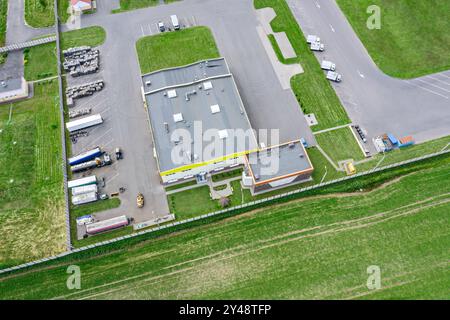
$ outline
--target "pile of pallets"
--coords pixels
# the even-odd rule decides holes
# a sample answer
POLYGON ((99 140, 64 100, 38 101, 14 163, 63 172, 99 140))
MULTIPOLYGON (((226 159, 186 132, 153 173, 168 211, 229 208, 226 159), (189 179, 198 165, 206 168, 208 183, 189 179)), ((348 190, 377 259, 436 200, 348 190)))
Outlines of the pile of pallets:
POLYGON ((94 73, 98 72, 100 66, 99 55, 100 57, 99 50, 92 50, 91 47, 85 46, 81 47, 71 48, 70 49, 63 51, 64 58, 63 67, 65 71, 69 73, 72 77, 76 77, 80 76, 94 73))

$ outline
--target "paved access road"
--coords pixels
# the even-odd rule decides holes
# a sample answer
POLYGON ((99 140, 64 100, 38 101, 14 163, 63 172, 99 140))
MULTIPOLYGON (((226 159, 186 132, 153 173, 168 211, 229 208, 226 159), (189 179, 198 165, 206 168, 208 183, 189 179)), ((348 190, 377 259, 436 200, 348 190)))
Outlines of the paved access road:
MULTIPOLYGON (((53 27, 36 29, 26 25, 24 17, 24 0, 9 0, 8 3, 7 26, 6 37, 6 45, 24 42, 46 35, 55 34, 55 28, 53 27)), ((15 78, 23 76, 23 52, 21 51, 10 52, 6 61, 0 68, 0 80, 11 78, 15 78)))
POLYGON ((386 132, 393 133, 399 137, 412 134, 419 141, 425 141, 450 134, 450 71, 444 72, 410 80, 402 80, 393 78, 386 75, 376 66, 344 15, 334 0, 288 0, 289 5, 305 35, 310 34, 317 34, 326 46, 325 53, 315 54, 319 60, 326 59, 336 63, 337 71, 342 74, 343 82, 333 85, 354 124, 359 123, 367 130, 370 137, 386 132))
POLYGON ((177 14, 182 24, 189 26, 202 25, 210 27, 214 35, 221 54, 226 58, 234 75, 251 122, 255 129, 280 129, 281 142, 304 137, 313 144, 314 139, 291 90, 284 90, 281 85, 258 35, 257 30, 258 22, 252 1, 232 0, 185 0, 179 2, 116 14, 111 14, 111 9, 117 7, 118 1, 99 1, 96 14, 82 16, 81 27, 100 25, 106 30, 107 36, 106 42, 99 48, 101 52, 101 75, 106 84, 108 107, 102 102, 101 110, 105 110, 105 127, 97 131, 107 133, 107 138, 114 141, 107 146, 119 146, 123 148, 125 157, 116 165, 117 174, 111 184, 115 186, 126 185, 127 191, 120 197, 123 201, 119 209, 98 214, 99 219, 121 214, 132 216, 138 221, 144 221, 154 217, 166 215, 169 210, 164 190, 160 183, 156 163, 153 157, 153 145, 140 91, 142 85, 135 44, 141 37, 159 33, 156 25, 159 20, 168 21, 171 14, 177 14), (142 192, 146 199, 146 206, 142 209, 137 209, 135 204, 137 192, 142 192))

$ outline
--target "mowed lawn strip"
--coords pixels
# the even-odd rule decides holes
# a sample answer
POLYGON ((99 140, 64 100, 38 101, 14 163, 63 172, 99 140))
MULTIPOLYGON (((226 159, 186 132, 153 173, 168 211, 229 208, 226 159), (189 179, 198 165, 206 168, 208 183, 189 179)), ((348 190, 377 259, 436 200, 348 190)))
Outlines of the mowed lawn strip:
MULTIPOLYGON (((159 0, 120 0, 120 7, 119 9, 115 9, 111 12, 116 13, 131 10, 155 6, 161 3, 161 1, 159 0)), ((178 1, 182 1, 180 0, 163 0, 166 4, 178 1)))
POLYGON ((57 74, 57 66, 56 47, 56 43, 49 43, 25 49, 24 52, 24 76, 27 81, 33 81, 54 76, 58 75, 57 74))
POLYGON ((136 47, 142 74, 150 73, 157 70, 174 67, 187 65, 202 60, 210 59, 219 57, 219 52, 216 46, 214 38, 210 30, 206 27, 193 27, 174 32, 162 33, 158 35, 144 37, 138 40, 136 47))
POLYGON ((26 23, 32 27, 36 28, 40 28, 47 27, 54 25, 55 21, 54 16, 54 0, 25 0, 25 19, 26 23))
POLYGON ((253 299, 372 298, 406 298, 410 296, 425 298, 446 298, 448 289, 442 282, 450 282, 444 271, 448 266, 450 239, 449 221, 450 193, 448 162, 446 157, 432 168, 413 173, 367 193, 351 194, 339 194, 300 200, 259 210, 185 232, 152 240, 105 255, 77 261, 77 265, 83 270, 83 289, 75 292, 66 288, 67 273, 65 264, 3 278, 0 282, 0 298, 74 298, 110 299, 118 298, 189 299, 253 299), (367 290, 367 267, 371 265, 378 265, 382 271, 383 290, 367 290), (408 284, 408 290, 397 290, 404 284, 408 284))
POLYGON ((34 84, 34 98, 0 107, 0 168, 0 235, 0 267, 21 263, 59 253, 65 250, 65 225, 62 162, 59 113, 58 87, 57 80, 48 83, 34 84))
MULTIPOLYGON (((350 123, 350 120, 338 97, 320 67, 319 63, 314 55, 311 51, 302 32, 285 0, 254 0, 254 4, 256 9, 271 7, 275 10, 277 16, 271 23, 272 29, 276 32, 285 32, 297 55, 297 62, 301 64, 305 73, 292 77, 291 82, 292 89, 305 114, 314 113, 319 123, 319 124, 310 128, 314 131, 318 131, 350 123)), ((289 63, 295 63, 294 59, 284 60, 280 62, 289 63)), ((275 45, 275 50, 279 55, 279 48, 275 45)), ((271 41, 274 46, 273 37, 271 41)))
POLYGON ((337 165, 339 161, 345 160, 352 159, 356 161, 364 159, 364 155, 355 138, 351 131, 350 126, 342 128, 317 134, 315 136, 318 144, 325 152, 337 165))
POLYGON ((446 0, 425 1, 419 0, 400 1, 382 0, 337 0, 337 2, 375 62, 383 72, 391 76, 401 78, 412 78, 450 69, 450 17, 450 2, 446 0), (371 30, 367 28, 366 22, 369 16, 366 9, 373 4, 381 8, 381 29, 371 30))
POLYGON ((8 1, 6 0, 1 0, 0 3, 0 46, 4 46, 5 42, 6 35, 7 21, 7 15, 8 1))
POLYGON ((61 34, 61 49, 65 50, 72 47, 81 46, 89 46, 94 47, 99 46, 105 42, 106 38, 106 31, 102 27, 98 26, 92 26, 90 27, 84 28, 76 30, 68 31, 61 34))

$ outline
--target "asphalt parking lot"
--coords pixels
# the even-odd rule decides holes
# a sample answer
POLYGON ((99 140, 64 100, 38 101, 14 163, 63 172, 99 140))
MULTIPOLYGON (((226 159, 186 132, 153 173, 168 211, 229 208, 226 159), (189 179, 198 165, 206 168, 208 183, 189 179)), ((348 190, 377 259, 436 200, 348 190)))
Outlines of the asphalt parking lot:
POLYGON ((398 137, 413 135, 417 143, 421 142, 450 134, 450 71, 444 72, 410 80, 401 80, 387 76, 377 67, 334 0, 288 0, 289 5, 304 34, 315 34, 321 38, 326 47, 324 53, 315 53, 319 61, 323 59, 333 61, 336 65, 336 71, 342 74, 342 82, 332 84, 347 111, 353 123, 361 125, 368 133, 369 138, 386 132, 392 133, 398 137))

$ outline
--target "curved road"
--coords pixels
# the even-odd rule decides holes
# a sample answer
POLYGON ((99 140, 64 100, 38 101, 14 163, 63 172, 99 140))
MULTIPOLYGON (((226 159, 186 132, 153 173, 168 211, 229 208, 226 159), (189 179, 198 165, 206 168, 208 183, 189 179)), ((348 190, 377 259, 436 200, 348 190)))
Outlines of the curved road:
POLYGON ((317 34, 326 46, 325 52, 316 55, 319 60, 326 59, 336 63, 337 71, 342 74, 343 82, 333 85, 354 124, 362 125, 368 132, 369 137, 388 132, 400 137, 412 134, 418 142, 432 139, 450 134, 450 71, 444 72, 410 80, 402 80, 393 78, 386 75, 376 66, 344 15, 334 0, 288 0, 289 5, 304 34, 317 34))

